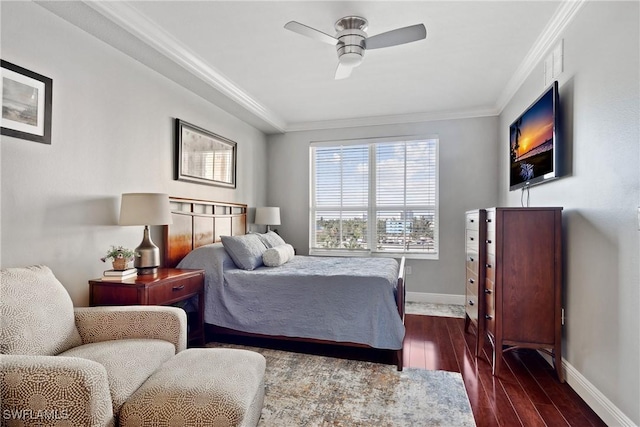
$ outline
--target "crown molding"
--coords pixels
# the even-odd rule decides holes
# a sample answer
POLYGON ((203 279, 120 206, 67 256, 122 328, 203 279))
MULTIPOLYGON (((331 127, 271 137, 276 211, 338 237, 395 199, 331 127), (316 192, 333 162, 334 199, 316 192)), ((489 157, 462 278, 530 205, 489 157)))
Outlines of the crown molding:
POLYGON ((133 7, 125 2, 113 1, 92 1, 82 0, 85 4, 111 21, 188 71, 230 99, 280 132, 285 132, 287 123, 275 113, 267 108, 218 70, 209 64, 153 21, 133 7))
POLYGON ((198 79, 219 92, 252 115, 267 124, 278 133, 289 132, 403 124, 442 120, 495 116, 499 115, 568 25, 587 0, 563 0, 558 8, 500 95, 494 107, 465 110, 428 113, 419 113, 322 121, 288 123, 276 113, 268 108, 203 59, 145 15, 126 2, 114 1, 99 1, 81 0, 89 7, 187 71, 198 79))
POLYGON ((500 113, 494 108, 477 108, 479 109, 460 110, 443 112, 425 113, 419 113, 396 115, 365 117, 347 119, 294 123, 290 123, 287 128, 287 132, 321 130, 362 127, 366 127, 388 125, 395 125, 435 121, 497 116, 500 113))
POLYGON ((560 35, 572 21, 577 13, 588 0, 564 0, 560 5, 540 35, 536 40, 532 47, 514 74, 505 87, 496 104, 496 108, 500 114, 506 106, 535 68, 537 64, 543 60, 545 54, 549 51, 560 35))

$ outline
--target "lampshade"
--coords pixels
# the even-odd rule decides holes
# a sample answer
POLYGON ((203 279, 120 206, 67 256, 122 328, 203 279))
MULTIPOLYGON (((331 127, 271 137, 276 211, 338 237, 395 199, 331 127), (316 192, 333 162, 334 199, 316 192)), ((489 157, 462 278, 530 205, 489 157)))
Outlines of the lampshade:
POLYGON ((280 207, 256 207, 255 224, 260 225, 280 225, 280 207))
POLYGON ((161 193, 122 193, 119 223, 121 225, 164 225, 172 223, 169 198, 167 194, 161 193))
POLYGON ((172 223, 169 198, 167 194, 159 193, 122 193, 119 225, 144 225, 144 231, 142 243, 135 250, 134 265, 137 269, 139 275, 156 274, 160 263, 160 254, 159 249, 150 238, 149 225, 164 225, 172 223))

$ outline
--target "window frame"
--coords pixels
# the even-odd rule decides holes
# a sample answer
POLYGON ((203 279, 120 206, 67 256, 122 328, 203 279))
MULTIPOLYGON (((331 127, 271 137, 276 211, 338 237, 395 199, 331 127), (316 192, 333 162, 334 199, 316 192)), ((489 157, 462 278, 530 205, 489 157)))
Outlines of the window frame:
MULTIPOLYGON (((416 259, 439 260, 439 231, 440 227, 439 212, 439 188, 440 184, 439 165, 439 153, 440 137, 436 134, 429 135, 418 135, 324 141, 311 141, 309 148, 309 216, 308 220, 309 228, 309 254, 315 256, 371 257, 385 257, 398 258, 402 256, 408 259, 416 259), (334 249, 316 248, 316 235, 315 231, 316 221, 315 214, 320 209, 315 205, 316 197, 316 178, 315 148, 333 147, 353 145, 369 145, 368 197, 367 206, 361 207, 338 207, 338 211, 342 212, 349 211, 367 211, 367 234, 368 242, 377 242, 377 220, 371 221, 371 218, 377 218, 377 211, 392 209, 394 206, 385 206, 379 209, 376 202, 377 175, 375 149, 375 144, 435 140, 435 194, 433 210, 434 214, 434 253, 423 253, 416 251, 396 251, 392 252, 378 251, 374 249, 334 249)), ((322 207, 320 211, 329 211, 334 207, 322 207)), ((406 205, 398 207, 402 210, 406 209, 406 205)), ((424 206, 416 206, 418 210, 424 206)))

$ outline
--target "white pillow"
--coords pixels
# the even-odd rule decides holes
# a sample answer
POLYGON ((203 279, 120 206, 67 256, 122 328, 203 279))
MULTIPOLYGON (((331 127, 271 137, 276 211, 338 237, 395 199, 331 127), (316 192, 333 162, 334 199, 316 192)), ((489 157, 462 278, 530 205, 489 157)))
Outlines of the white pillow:
POLYGON ((267 248, 270 248, 286 244, 286 242, 276 233, 272 231, 268 231, 267 233, 257 235, 267 248))
POLYGON ((269 267, 274 267, 282 265, 289 261, 293 258, 295 254, 293 246, 289 244, 285 244, 270 248, 265 251, 262 256, 262 260, 264 264, 269 267))
POLYGON ((222 243, 225 249, 237 267, 246 270, 252 270, 262 265, 262 255, 267 249, 263 242, 254 234, 248 234, 237 236, 221 236, 222 243))

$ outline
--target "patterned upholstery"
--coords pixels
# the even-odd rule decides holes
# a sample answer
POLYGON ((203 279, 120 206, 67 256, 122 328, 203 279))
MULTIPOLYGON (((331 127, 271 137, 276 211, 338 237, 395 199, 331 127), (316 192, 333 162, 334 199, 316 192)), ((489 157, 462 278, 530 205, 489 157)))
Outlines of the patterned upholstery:
POLYGON ((9 268, 0 270, 0 399, 2 406, 0 425, 112 426, 122 403, 154 371, 177 352, 186 348, 186 315, 183 310, 173 307, 103 307, 74 309, 67 292, 47 266, 34 266, 23 268, 9 268))
POLYGON ((151 375, 165 362, 175 355, 175 347, 170 343, 165 341, 149 339, 125 339, 123 340, 100 342, 83 345, 64 352, 60 356, 81 358, 94 361, 102 365, 106 370, 113 408, 113 413, 117 414, 123 404, 145 381, 151 375))
POLYGON ((171 426, 256 426, 259 420, 264 400, 264 378, 266 362, 262 355, 251 351, 235 349, 207 349, 189 349, 178 354, 156 371, 121 408, 119 420, 120 427, 171 426))
POLYGON ((30 267, 1 269, 0 276, 0 314, 2 321, 0 325, 0 354, 54 355, 81 344, 81 340, 75 325, 72 302, 67 292, 47 266, 32 266, 30 267))
POLYGON ((2 410, 0 425, 13 426, 29 425, 70 427, 75 426, 100 427, 113 426, 114 421, 106 371, 102 365, 93 361, 77 358, 19 355, 1 355, 0 360, 0 399, 2 410))
POLYGON ((75 308, 75 319, 77 328, 84 344, 110 340, 115 340, 127 338, 149 338, 165 340, 174 344, 176 353, 185 349, 187 342, 187 319, 185 311, 179 308, 163 306, 122 306, 120 307, 105 307, 75 308))

